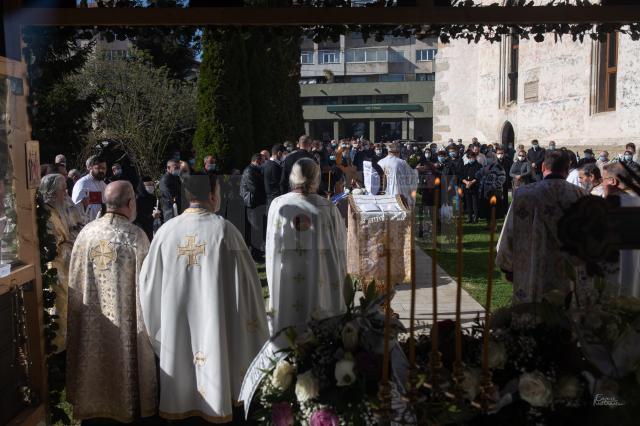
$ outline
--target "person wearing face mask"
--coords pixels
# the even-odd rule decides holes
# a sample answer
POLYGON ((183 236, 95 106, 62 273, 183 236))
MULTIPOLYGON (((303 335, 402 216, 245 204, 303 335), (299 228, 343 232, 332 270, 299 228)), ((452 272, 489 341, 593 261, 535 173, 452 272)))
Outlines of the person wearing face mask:
POLYGON ((66 386, 68 401, 73 404, 74 419, 87 420, 97 417, 131 423, 142 417, 153 416, 158 410, 156 365, 151 338, 147 333, 139 307, 143 291, 138 286, 140 270, 149 248, 149 241, 144 231, 132 223, 136 217, 136 202, 133 186, 127 181, 117 181, 108 185, 104 192, 106 214, 86 225, 78 235, 71 254, 69 280, 66 386))
POLYGON ((374 150, 375 158, 376 161, 379 161, 386 156, 385 152, 384 152, 382 144, 381 144, 377 143, 379 144, 375 144, 374 150))
POLYGON ((182 201, 182 187, 180 177, 180 168, 179 163, 175 160, 169 160, 167 163, 166 173, 161 177, 159 185, 161 202, 161 207, 164 223, 182 213, 183 208, 182 201))
POLYGON ((556 149, 556 145, 555 141, 550 141, 547 149, 549 151, 554 151, 556 149))
POLYGON ((126 179, 123 173, 123 169, 121 165, 118 163, 114 163, 111 168, 112 174, 110 178, 109 176, 107 183, 109 183, 121 180, 126 180, 126 179))
POLYGON ((144 176, 139 183, 136 199, 136 204, 137 216, 134 223, 142 229, 151 241, 153 237, 154 227, 154 220, 160 217, 160 212, 156 209, 158 202, 155 192, 155 184, 150 177, 144 176))
POLYGON ((208 174, 217 174, 217 166, 215 158, 211 155, 206 155, 204 158, 203 165, 204 171, 208 174))
POLYGON ((545 156, 545 149, 540 147, 538 140, 535 139, 531 141, 532 146, 527 153, 527 160, 531 163, 532 175, 534 181, 538 181, 542 180, 542 173, 541 169, 545 156))
POLYGON ((370 161, 375 155, 374 150, 370 149, 369 142, 365 140, 362 149, 355 153, 354 157, 353 164, 358 172, 363 172, 363 161, 370 161))
POLYGON ((92 156, 87 161, 87 165, 89 170, 88 174, 78 180, 74 186, 72 193, 72 201, 77 205, 82 205, 85 210, 85 214, 87 218, 87 223, 94 220, 102 209, 103 201, 103 195, 106 187, 105 178, 107 167, 105 159, 99 156, 92 156))
POLYGON ((625 151, 629 151, 631 153, 633 162, 640 164, 640 154, 637 153, 636 149, 636 145, 632 142, 628 143, 627 143, 625 147, 625 151))
POLYGON ((596 164, 600 169, 601 171, 605 164, 609 163, 609 155, 608 151, 604 150, 599 153, 599 155, 596 164))
POLYGON ((512 179, 512 188, 513 196, 515 199, 516 191, 518 188, 527 184, 531 182, 532 178, 531 173, 531 166, 526 156, 526 152, 523 149, 518 152, 516 159, 511 166, 509 173, 509 175, 512 179))
POLYGON ((622 162, 632 169, 634 172, 639 173, 640 171, 640 164, 637 163, 633 158, 633 152, 629 150, 626 150, 621 159, 621 163, 622 162))
POLYGON ((583 152, 583 157, 578 161, 577 168, 581 167, 586 164, 595 163, 597 161, 592 150, 590 149, 585 149, 583 152))
POLYGON ((281 195, 280 188, 280 184, 282 169, 282 160, 286 151, 282 144, 277 144, 272 147, 270 159, 264 163, 262 167, 267 207, 267 212, 272 200, 281 195))
POLYGON ((508 210, 509 204, 509 200, 508 193, 512 186, 512 177, 510 176, 510 172, 512 164, 513 163, 503 148, 498 148, 496 151, 496 161, 502 168, 505 172, 505 176, 506 178, 502 190, 502 199, 503 215, 505 215, 508 210))

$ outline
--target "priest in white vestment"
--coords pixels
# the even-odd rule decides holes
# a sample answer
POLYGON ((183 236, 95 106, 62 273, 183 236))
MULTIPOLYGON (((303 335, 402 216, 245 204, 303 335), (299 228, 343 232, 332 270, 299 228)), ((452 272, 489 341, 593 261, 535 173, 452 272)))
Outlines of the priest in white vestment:
POLYGON ((160 416, 169 419, 180 419, 197 416, 214 423, 225 423, 233 420, 233 406, 237 401, 244 375, 251 362, 268 339, 268 332, 265 306, 257 270, 241 234, 230 222, 213 213, 219 209, 219 186, 215 181, 215 175, 192 175, 183 177, 183 188, 190 207, 179 216, 164 224, 154 238, 140 275, 140 294, 144 320, 155 351, 160 361, 160 416))
POLYGON ((136 215, 136 200, 132 185, 126 181, 117 181, 107 186, 104 194, 107 213, 84 227, 77 237, 71 254, 68 289, 67 363, 67 399, 73 406, 73 417, 78 420, 105 418, 127 423, 156 414, 157 408, 157 384, 155 358, 142 318, 138 294, 138 275, 149 246, 149 242, 145 232, 132 223, 136 215))
POLYGON ((395 143, 389 145, 388 154, 385 158, 379 161, 378 164, 382 169, 386 178, 385 195, 400 195, 407 206, 411 209, 415 203, 415 194, 418 182, 418 172, 414 169, 404 160, 399 158, 400 150, 399 146, 395 143))
POLYGON ((290 177, 291 192, 274 199, 269 210, 267 226, 266 257, 266 269, 270 296, 268 306, 270 331, 273 336, 285 328, 304 324, 312 318, 319 319, 345 313, 346 307, 342 290, 347 272, 346 263, 346 227, 338 210, 331 201, 317 195, 320 179, 320 168, 314 161, 309 159, 300 159, 294 164, 290 177))
MULTIPOLYGON (((566 181, 570 161, 560 150, 547 153, 542 166, 544 179, 535 183, 520 187, 509 209, 498 243, 496 261, 497 266, 507 273, 507 278, 512 278, 513 286, 513 303, 539 302, 547 292, 557 289, 567 293, 572 290, 566 272, 566 262, 570 261, 582 271, 584 264, 575 259, 570 259, 569 254, 562 250, 557 231, 558 222, 568 207, 580 198, 589 195, 583 189, 566 181)), ((588 280, 580 280, 579 285, 588 284, 588 280)))

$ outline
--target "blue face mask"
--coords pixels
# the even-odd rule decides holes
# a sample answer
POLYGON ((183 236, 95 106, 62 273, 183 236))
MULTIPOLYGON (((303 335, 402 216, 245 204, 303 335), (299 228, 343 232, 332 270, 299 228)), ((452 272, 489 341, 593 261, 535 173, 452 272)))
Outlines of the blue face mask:
POLYGON ((206 169, 207 171, 211 172, 216 170, 216 164, 207 164, 206 169))
POLYGON ((195 159, 190 159, 189 161, 188 159, 188 163, 192 168, 195 164, 195 159))
POLYGON ((624 156, 624 161, 627 162, 631 162, 632 160, 632 155, 627 155, 629 154, 625 155, 624 156))
POLYGON ((171 172, 173 176, 180 176, 180 170, 178 169, 176 170, 174 170, 171 172))
POLYGON ((118 177, 122 176, 122 170, 120 169, 116 169, 114 172, 114 176, 118 177))
POLYGON ((589 159, 591 158, 591 154, 587 153, 585 153, 584 156, 585 159, 589 159))
POLYGON ((603 162, 607 161, 607 158, 604 156, 600 156, 599 159, 602 163, 603 162))
POLYGON ((329 159, 330 161, 334 161, 336 160, 336 156, 335 155, 331 155, 330 157, 329 155, 329 159))
POLYGON ((442 156, 438 156, 438 161, 440 162, 444 162, 446 158, 447 157, 442 156))
POLYGON ((457 156, 457 153, 455 151, 451 151, 448 153, 449 157, 454 158, 458 157, 457 156))

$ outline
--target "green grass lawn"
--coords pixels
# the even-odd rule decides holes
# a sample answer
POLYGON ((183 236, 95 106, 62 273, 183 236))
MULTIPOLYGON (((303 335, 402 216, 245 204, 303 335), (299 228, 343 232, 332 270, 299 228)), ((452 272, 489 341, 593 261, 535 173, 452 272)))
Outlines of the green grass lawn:
MULTIPOLYGON (((482 305, 486 306, 487 275, 489 243, 489 232, 486 228, 486 222, 482 220, 477 224, 464 224, 462 271, 462 278, 463 288, 476 300, 482 305)), ((492 310, 511 304, 512 286, 505 278, 501 271, 496 267, 493 274, 492 310)), ((445 271, 455 279, 456 275, 456 254, 455 243, 448 241, 442 236, 439 237, 438 263, 445 271)), ((417 243, 426 253, 431 254, 432 240, 418 239, 417 243)), ((495 239, 496 244, 500 231, 502 221, 499 221, 495 239)))

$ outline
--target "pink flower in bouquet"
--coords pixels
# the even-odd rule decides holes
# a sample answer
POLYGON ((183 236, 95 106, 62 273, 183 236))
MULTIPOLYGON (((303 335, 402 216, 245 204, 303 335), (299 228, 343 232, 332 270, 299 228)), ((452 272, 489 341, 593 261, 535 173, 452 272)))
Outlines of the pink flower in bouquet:
POLYGON ((310 426, 339 426, 339 420, 337 416, 331 411, 327 409, 320 409, 322 410, 315 411, 312 415, 309 421, 310 426))
POLYGON ((281 402, 273 405, 272 408, 272 421, 275 426, 294 426, 293 410, 288 402, 281 402))

